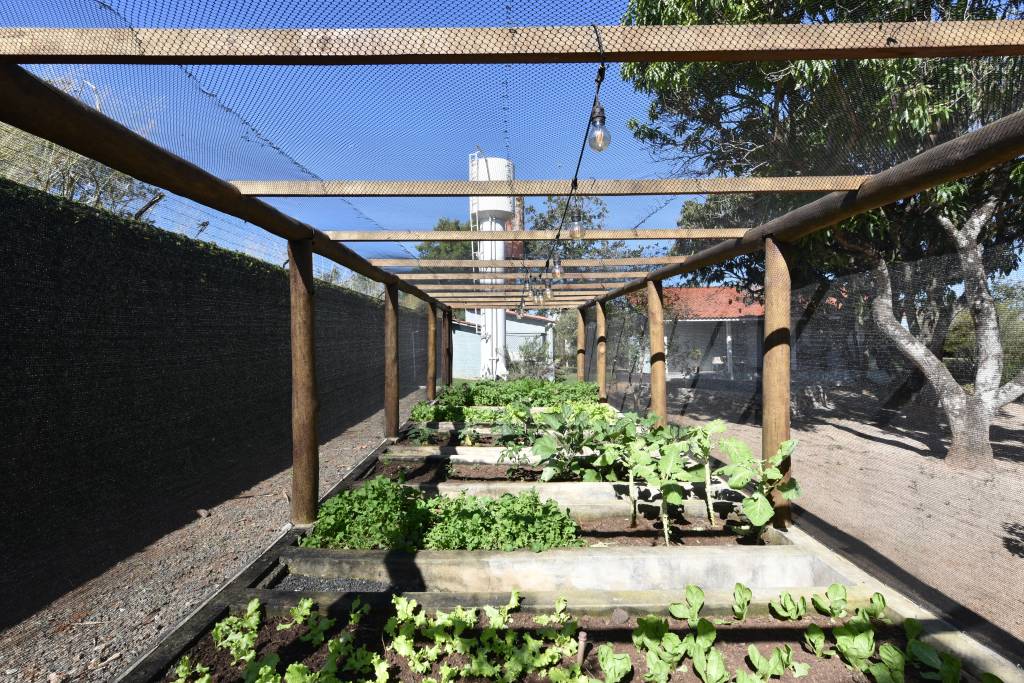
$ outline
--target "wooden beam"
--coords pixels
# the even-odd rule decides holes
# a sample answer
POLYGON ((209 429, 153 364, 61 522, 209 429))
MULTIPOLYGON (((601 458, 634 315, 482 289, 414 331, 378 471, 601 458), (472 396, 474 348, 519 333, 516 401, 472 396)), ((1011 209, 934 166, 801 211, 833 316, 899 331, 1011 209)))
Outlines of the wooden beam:
POLYGON ((599 401, 603 403, 607 403, 606 341, 606 317, 605 304, 602 302, 595 307, 596 315, 596 376, 599 392, 599 401))
MULTIPOLYGON (((401 274, 401 278, 407 282, 442 281, 450 281, 477 282, 484 280, 528 280, 531 274, 519 272, 454 272, 450 273, 415 273, 401 274)), ((559 280, 577 280, 581 281, 600 280, 626 280, 630 278, 646 276, 646 271, 622 272, 591 272, 565 272, 559 280)), ((533 273, 532 277, 544 280, 555 279, 551 273, 533 273)))
POLYGON ((273 234, 289 240, 312 240, 313 252, 378 282, 396 284, 404 291, 430 303, 431 299, 415 287, 398 279, 395 275, 372 265, 352 250, 331 240, 324 233, 281 212, 258 199, 241 195, 233 186, 192 164, 168 152, 106 116, 47 84, 16 65, 0 64, 0 120, 39 137, 46 139, 128 175, 214 209, 249 222, 273 234))
POLYGON ((576 373, 577 381, 581 382, 585 380, 585 321, 582 310, 577 309, 576 314, 577 321, 576 338, 576 373))
MULTIPOLYGON (((434 296, 442 292, 480 292, 493 293, 497 292, 516 293, 524 291, 524 284, 496 284, 492 283, 454 284, 439 283, 437 284, 424 284, 422 289, 434 296)), ((601 281, 591 282, 569 283, 558 282, 550 284, 553 290, 562 292, 569 291, 580 292, 584 291, 591 293, 598 294, 614 288, 615 284, 609 285, 601 281)))
POLYGON ((661 283, 647 282, 647 299, 650 357, 650 413, 657 416, 657 424, 663 426, 667 424, 667 400, 666 361, 663 314, 663 296, 661 283))
MULTIPOLYGON (((791 285, 790 266, 783 247, 772 238, 765 241, 765 290, 762 395, 762 458, 766 461, 776 453, 781 443, 790 439, 790 335, 791 285)), ((773 525, 777 528, 786 529, 792 522, 790 503, 776 491, 771 503, 775 511, 773 525)), ((781 467, 785 481, 790 478, 790 460, 781 467)))
POLYGON ((445 314, 448 321, 446 343, 446 365, 445 384, 450 387, 453 382, 453 367, 454 339, 453 314, 451 310, 447 310, 445 314))
POLYGON ((749 230, 741 238, 723 241, 689 256, 684 263, 660 268, 599 298, 606 301, 643 289, 648 281, 660 281, 763 249, 764 240, 771 238, 781 242, 791 242, 865 212, 904 199, 941 184, 988 170, 1024 154, 1024 112, 1017 112, 930 149, 871 177, 857 191, 832 193, 749 230))
MULTIPOLYGON (((379 267, 401 267, 425 269, 440 268, 485 268, 489 267, 500 268, 541 268, 548 264, 544 259, 514 259, 492 260, 455 259, 370 259, 370 263, 379 267)), ((562 268, 587 267, 601 267, 664 265, 683 263, 687 257, 682 256, 601 258, 579 259, 562 259, 562 268)), ((404 273, 397 273, 400 277, 404 273)))
POLYGON ((426 400, 434 400, 436 396, 437 336, 436 313, 436 308, 434 304, 428 304, 427 309, 427 329, 426 334, 427 356, 426 381, 426 400))
POLYGON ((565 196, 571 194, 595 196, 692 195, 743 193, 789 193, 826 192, 855 189, 869 176, 789 176, 785 177, 730 177, 651 179, 581 179, 575 192, 571 188, 571 180, 516 180, 494 181, 450 180, 415 181, 343 180, 236 180, 230 182, 244 195, 271 197, 424 197, 513 196, 565 196))
POLYGON ((312 243, 308 240, 289 240, 288 245, 290 296, 291 380, 292 455, 293 459, 292 471, 291 522, 295 525, 308 526, 316 521, 319 492, 318 479, 319 472, 317 419, 318 403, 315 368, 315 345, 313 296, 315 287, 312 264, 312 243))
MULTIPOLYGON (((516 230, 494 231, 373 230, 369 231, 326 231, 327 237, 338 242, 410 242, 423 241, 446 242, 479 241, 549 241, 555 239, 557 232, 553 230, 516 230)), ((745 231, 741 228, 709 228, 677 229, 625 229, 587 230, 574 241, 629 240, 721 239, 742 237, 745 231)), ((561 239, 568 241, 567 231, 562 230, 561 239)))
POLYGON ((392 438, 397 437, 399 433, 399 381, 398 316, 398 291, 396 285, 388 284, 385 288, 384 311, 384 406, 385 438, 392 438))
MULTIPOLYGON (((517 308, 517 302, 493 303, 495 302, 451 302, 447 305, 454 310, 477 309, 502 309, 513 310, 517 308)), ((525 306, 525 310, 547 310, 579 308, 581 302, 549 302, 542 305, 529 304, 525 306)))
POLYGON ((535 63, 555 62, 762 61, 990 55, 1015 55, 1024 52, 1024 37, 1015 21, 945 21, 939 22, 658 26, 602 26, 599 30, 604 51, 599 51, 591 26, 369 28, 239 29, 207 28, 168 29, 148 28, 55 28, 9 27, 0 29, 0 58, 10 63, 237 64, 310 64, 535 63))

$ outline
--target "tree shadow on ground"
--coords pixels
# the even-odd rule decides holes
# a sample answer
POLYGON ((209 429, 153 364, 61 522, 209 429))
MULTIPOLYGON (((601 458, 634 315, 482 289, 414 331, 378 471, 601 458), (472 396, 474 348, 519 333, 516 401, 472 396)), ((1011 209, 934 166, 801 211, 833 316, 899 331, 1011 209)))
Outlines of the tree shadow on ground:
POLYGON ((1024 641, 959 602, 936 588, 922 581, 909 571, 870 546, 796 504, 794 508, 799 528, 841 555, 852 561, 860 568, 910 597, 1010 660, 1019 663, 1024 652, 1024 641))
POLYGON ((1024 557, 1024 524, 1018 523, 1004 522, 1002 526, 1007 535, 1003 539, 1003 545, 1009 552, 1018 557, 1024 557))

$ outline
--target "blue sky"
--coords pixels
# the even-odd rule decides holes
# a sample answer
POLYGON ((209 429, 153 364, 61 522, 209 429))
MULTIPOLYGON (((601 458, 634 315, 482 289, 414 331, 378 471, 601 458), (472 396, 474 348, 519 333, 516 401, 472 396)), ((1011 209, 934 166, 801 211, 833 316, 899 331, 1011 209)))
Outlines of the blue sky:
MULTIPOLYGON (((425 65, 333 67, 227 66, 33 66, 38 75, 53 79, 68 76, 95 84, 103 97, 105 112, 146 137, 223 178, 465 179, 468 155, 477 145, 490 155, 512 157, 519 178, 568 178, 571 174, 589 113, 596 64, 557 64, 553 65, 425 65)), ((327 4, 304 0, 258 3, 113 0, 109 11, 92 0, 54 0, 3 8, 0 23, 11 25, 233 27, 485 25, 586 24, 618 23, 625 9, 625 0, 571 3, 468 2, 450 6, 423 1, 327 4)), ((465 198, 383 199, 271 199, 272 204, 322 229, 430 229, 440 216, 466 219, 469 210, 465 198)), ((618 65, 610 64, 602 93, 613 141, 610 149, 599 155, 587 149, 581 170, 582 178, 656 178, 675 174, 669 164, 656 162, 625 126, 628 118, 644 118, 649 100, 620 79, 618 65)), ((631 228, 661 206, 643 225, 650 228, 674 227, 682 197, 608 198, 607 228, 631 228)), ((406 255, 412 249, 367 244, 354 246, 365 255, 406 255)))

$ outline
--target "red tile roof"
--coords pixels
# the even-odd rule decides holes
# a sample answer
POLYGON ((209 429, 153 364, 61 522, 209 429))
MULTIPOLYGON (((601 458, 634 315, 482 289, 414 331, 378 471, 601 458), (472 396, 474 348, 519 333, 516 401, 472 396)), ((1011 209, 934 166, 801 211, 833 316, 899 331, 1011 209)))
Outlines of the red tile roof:
POLYGON ((748 301, 746 294, 731 287, 666 287, 663 291, 665 306, 665 317, 686 320, 729 319, 762 317, 764 313, 763 305, 755 301, 748 301))

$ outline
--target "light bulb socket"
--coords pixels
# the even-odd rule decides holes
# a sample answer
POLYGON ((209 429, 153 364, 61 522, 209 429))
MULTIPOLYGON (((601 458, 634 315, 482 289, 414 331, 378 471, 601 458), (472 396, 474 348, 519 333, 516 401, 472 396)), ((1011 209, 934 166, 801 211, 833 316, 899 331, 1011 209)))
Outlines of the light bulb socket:
POLYGON ((605 109, 599 100, 595 100, 590 119, 592 124, 596 126, 605 126, 606 120, 605 109))

